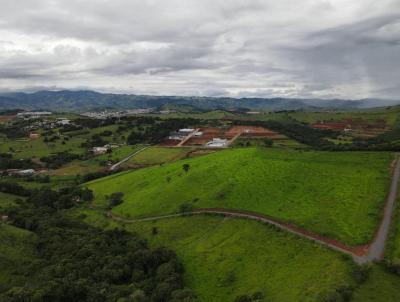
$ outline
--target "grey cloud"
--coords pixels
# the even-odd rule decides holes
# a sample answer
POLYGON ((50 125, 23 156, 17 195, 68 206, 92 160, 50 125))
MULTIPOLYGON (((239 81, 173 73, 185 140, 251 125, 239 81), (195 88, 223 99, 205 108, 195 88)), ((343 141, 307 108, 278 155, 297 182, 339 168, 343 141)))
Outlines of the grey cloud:
POLYGON ((192 0, 149 1, 125 0, 104 1, 86 0, 1 0, 2 9, 0 15, 0 89, 46 86, 72 88, 83 86, 94 89, 139 93, 247 96, 341 97, 354 98, 378 96, 396 98, 398 93, 400 62, 400 4, 397 0, 354 0, 350 6, 345 0, 306 0, 256 1, 234 0, 229 1, 215 0, 196 1, 192 0))

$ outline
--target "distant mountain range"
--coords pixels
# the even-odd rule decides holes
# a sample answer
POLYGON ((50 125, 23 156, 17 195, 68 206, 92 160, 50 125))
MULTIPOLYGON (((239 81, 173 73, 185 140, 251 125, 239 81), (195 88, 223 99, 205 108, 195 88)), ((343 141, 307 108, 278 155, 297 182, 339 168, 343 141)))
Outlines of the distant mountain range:
POLYGON ((98 110, 121 110, 143 108, 162 108, 170 106, 177 108, 181 106, 186 108, 190 107, 196 110, 205 110, 220 109, 229 110, 233 109, 264 110, 295 110, 302 109, 306 110, 335 109, 343 110, 356 109, 362 109, 375 107, 390 106, 400 104, 400 100, 367 99, 359 100, 351 100, 333 99, 329 100, 319 99, 269 98, 240 98, 218 97, 196 97, 174 96, 158 96, 142 95, 101 93, 93 91, 74 91, 65 90, 61 91, 40 91, 33 93, 20 93, 22 92, 0 94, 0 110, 16 109, 33 110, 48 110, 56 112, 80 112, 98 110))

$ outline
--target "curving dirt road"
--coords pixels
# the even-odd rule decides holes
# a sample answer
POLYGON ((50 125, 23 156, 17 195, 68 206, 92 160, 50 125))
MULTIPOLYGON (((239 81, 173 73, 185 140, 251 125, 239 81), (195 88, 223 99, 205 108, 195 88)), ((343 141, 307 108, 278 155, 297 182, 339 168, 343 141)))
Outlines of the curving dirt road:
POLYGON ((204 208, 196 209, 188 213, 173 214, 135 219, 124 218, 114 214, 110 210, 108 214, 111 218, 117 221, 128 223, 157 220, 177 217, 185 215, 214 214, 222 215, 228 217, 232 217, 249 219, 267 223, 284 230, 297 235, 314 241, 338 251, 352 256, 355 262, 362 264, 368 263, 382 259, 384 252, 385 246, 389 231, 394 208, 397 195, 397 191, 400 174, 400 160, 397 160, 393 169, 391 185, 381 222, 374 239, 370 244, 363 246, 359 246, 351 247, 339 241, 327 238, 320 235, 301 228, 294 225, 283 222, 270 216, 248 211, 218 208, 204 208))

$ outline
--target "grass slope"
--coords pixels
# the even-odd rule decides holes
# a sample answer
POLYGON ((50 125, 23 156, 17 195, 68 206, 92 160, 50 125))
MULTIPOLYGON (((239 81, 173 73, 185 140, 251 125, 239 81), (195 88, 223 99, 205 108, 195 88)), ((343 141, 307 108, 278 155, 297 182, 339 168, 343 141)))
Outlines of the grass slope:
POLYGON ((233 301, 236 296, 261 291, 266 297, 265 301, 316 301, 327 293, 344 284, 352 284, 349 275, 352 265, 341 255, 312 242, 257 222, 240 219, 227 219, 215 216, 195 216, 161 220, 154 222, 144 222, 129 224, 121 224, 106 218, 99 212, 92 210, 83 210, 86 223, 105 228, 123 227, 130 231, 138 233, 147 238, 152 246, 166 246, 173 249, 184 263, 186 283, 198 294, 200 302, 210 302, 233 301), (155 228, 157 235, 153 234, 155 228))
POLYGON ((129 164, 150 165, 154 165, 161 164, 178 160, 184 158, 189 152, 193 150, 192 148, 182 148, 160 147, 150 147, 131 158, 128 162, 129 164))
POLYGON ((389 153, 362 153, 298 152, 256 148, 221 151, 210 155, 182 161, 159 167, 154 167, 115 175, 89 183, 88 187, 94 190, 97 205, 105 205, 106 196, 113 192, 125 192, 124 203, 112 210, 117 214, 134 217, 143 217, 177 212, 182 203, 191 203, 195 208, 208 207, 218 207, 249 210, 270 215, 354 245, 369 241, 374 232, 382 210, 390 177, 388 167, 392 157, 389 153), (190 171, 184 172, 182 168, 183 163, 190 164, 190 171))

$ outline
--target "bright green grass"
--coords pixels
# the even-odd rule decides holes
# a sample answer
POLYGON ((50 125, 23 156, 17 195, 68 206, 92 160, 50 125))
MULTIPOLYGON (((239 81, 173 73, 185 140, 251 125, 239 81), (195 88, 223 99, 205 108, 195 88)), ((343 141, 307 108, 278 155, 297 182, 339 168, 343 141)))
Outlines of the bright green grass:
POLYGON ((364 283, 358 288, 356 289, 352 302, 391 302, 400 301, 400 278, 393 274, 384 271, 384 269, 378 266, 374 266, 371 271, 368 280, 364 283))
POLYGON ((388 167, 393 155, 387 153, 350 152, 346 153, 285 151, 265 148, 244 148, 223 151, 201 157, 181 161, 160 167, 159 166, 115 175, 88 183, 88 187, 94 190, 97 205, 106 204, 105 196, 113 192, 124 192, 124 203, 113 210, 116 214, 133 217, 143 217, 177 212, 182 203, 191 203, 195 208, 218 207, 249 210, 270 215, 353 245, 364 243, 370 240, 376 228, 387 192, 390 175, 388 167), (184 172, 182 166, 185 162, 191 166, 189 172, 184 172))
POLYGON ((36 256, 34 246, 36 238, 34 234, 28 231, 24 230, 5 224, 0 224, 0 292, 16 285, 22 285, 24 282, 24 278, 18 268, 24 267, 24 263, 31 261, 36 256))
POLYGON ((183 158, 193 149, 189 148, 183 148, 161 147, 151 147, 146 149, 130 159, 128 163, 134 164, 147 165, 153 165, 165 163, 175 161, 183 158))
POLYGON ((85 210, 86 222, 102 228, 113 228, 117 226, 122 226, 130 231, 136 232, 147 238, 152 246, 166 246, 174 250, 183 262, 185 269, 185 282, 197 293, 200 302, 212 302, 233 301, 236 296, 243 294, 251 294, 257 291, 263 292, 266 297, 265 301, 316 301, 319 296, 351 281, 348 273, 352 265, 341 255, 312 242, 257 222, 240 219, 227 219, 215 216, 194 216, 160 220, 156 222, 144 222, 129 224, 119 224, 105 217, 99 212, 92 210, 85 210), (157 235, 152 235, 152 228, 157 228, 157 235))

